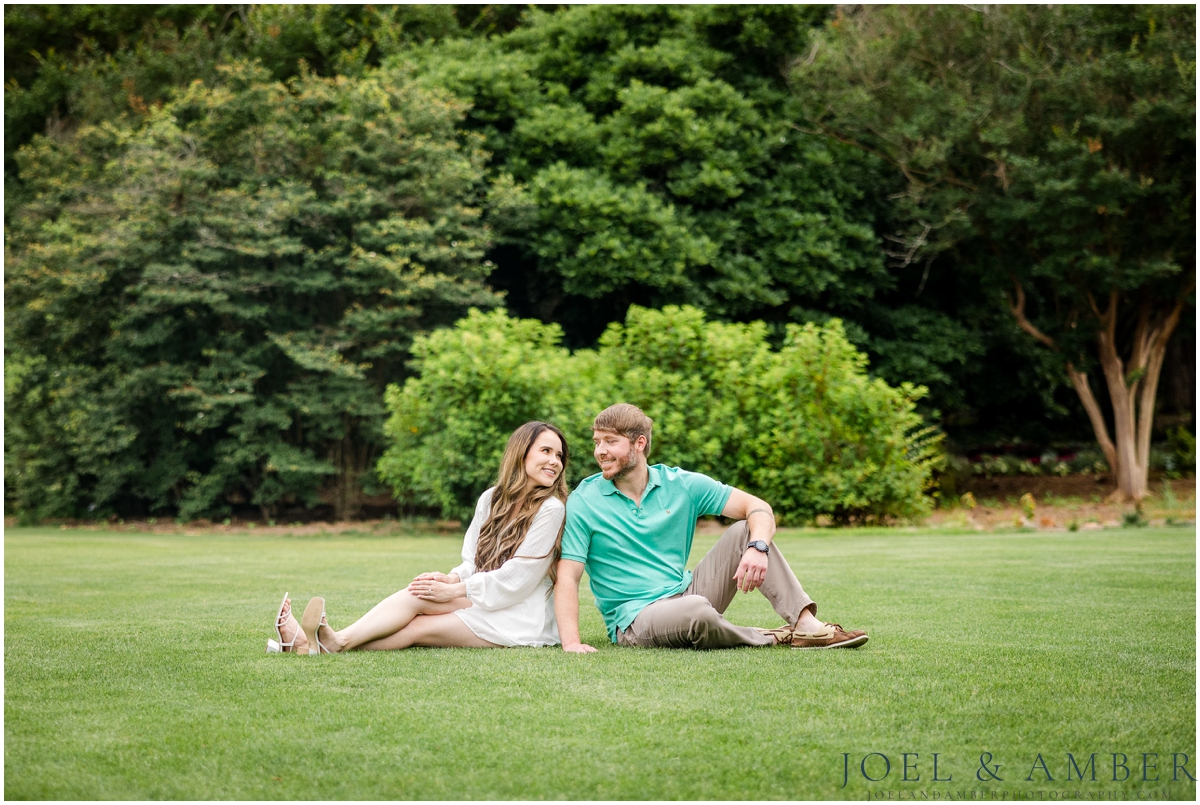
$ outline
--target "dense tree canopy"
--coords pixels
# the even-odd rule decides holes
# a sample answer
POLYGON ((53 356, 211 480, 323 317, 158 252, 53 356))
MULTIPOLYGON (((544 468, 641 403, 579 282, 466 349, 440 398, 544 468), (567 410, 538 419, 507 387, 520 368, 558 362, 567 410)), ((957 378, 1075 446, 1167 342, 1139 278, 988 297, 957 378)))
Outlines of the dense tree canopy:
POLYGON ((906 6, 864 8, 836 20, 815 43, 811 58, 797 61, 792 77, 805 104, 806 122, 819 132, 883 157, 906 178, 907 190, 896 198, 904 229, 894 241, 907 262, 965 264, 984 293, 1011 312, 1012 324, 1056 352, 1081 400, 1124 496, 1137 499, 1144 495, 1157 384, 1166 347, 1184 308, 1195 309, 1195 10, 1191 7, 998 6, 981 8, 906 6), (1112 411, 1114 441, 1088 378, 1093 365, 1102 368, 1112 411))
POLYGON ((859 180, 869 181, 867 160, 849 150, 794 135, 785 110, 791 99, 781 72, 824 11, 809 7, 578 6, 556 14, 535 13, 526 26, 496 40, 458 40, 404 57, 426 84, 445 87, 472 102, 468 122, 485 136, 494 174, 515 180, 529 208, 502 232, 510 249, 500 254, 495 282, 511 291, 520 310, 568 323, 568 338, 585 344, 633 301, 651 304, 689 302, 719 315, 736 316, 773 312, 772 319, 785 319, 796 304, 854 307, 888 282, 859 180))
POLYGON ((507 292, 510 310, 561 323, 570 346, 587 346, 631 304, 689 303, 721 318, 765 320, 781 339, 784 323, 843 319, 849 337, 871 355, 873 371, 894 383, 914 381, 930 387, 929 411, 940 411, 950 425, 991 438, 1016 432, 1058 433, 1071 413, 1056 364, 1015 336, 969 278, 954 306, 925 290, 920 271, 889 257, 887 237, 904 223, 888 198, 904 191, 904 181, 875 156, 797 128, 805 109, 784 80, 792 60, 810 49, 809 38, 830 10, 823 7, 586 7, 530 16, 527 25, 499 38, 441 43, 401 57, 428 84, 450 88, 473 103, 466 122, 486 137, 494 185, 517 188, 508 217, 498 221, 492 284, 507 292), (1028 411, 1038 411, 1048 422, 1031 422, 1028 411))
POLYGON ((1183 423, 1193 414, 1194 340, 1194 10, 1184 7, 511 6, 369 5, 5 6, 6 502, 35 517, 139 513, 213 516, 253 505, 263 516, 324 502, 349 515, 375 483, 374 459, 384 447, 382 389, 411 377, 414 338, 456 322, 470 305, 560 326, 563 345, 590 353, 633 306, 694 305, 715 326, 760 321, 774 350, 797 325, 842 321, 840 333, 868 357, 872 376, 929 388, 920 410, 958 449, 1014 437, 1046 443, 1117 426, 1110 461, 1120 471, 1120 432, 1139 434, 1133 464, 1144 468, 1159 366, 1183 423))
POLYGON ((407 50, 415 43, 455 36, 483 35, 512 29, 519 21, 523 6, 389 5, 363 4, 288 5, 55 5, 31 4, 5 6, 5 151, 6 193, 19 190, 19 167, 11 157, 36 134, 69 131, 83 122, 139 117, 197 79, 212 84, 220 66, 238 60, 258 60, 276 80, 286 80, 306 70, 322 76, 359 76, 391 55, 407 50))
POLYGON ((135 129, 114 123, 86 127, 61 142, 42 137, 18 156, 33 200, 22 207, 6 234, 6 343, 20 378, 6 400, 12 478, 22 507, 45 517, 137 507, 189 516, 219 513, 238 501, 255 504, 269 517, 279 505, 316 502, 319 485, 332 478, 338 514, 354 512, 359 477, 369 477, 380 440, 383 384, 400 374, 414 332, 451 323, 470 306, 497 303, 485 285, 482 160, 475 138, 459 139, 460 102, 386 74, 357 79, 298 76, 286 85, 272 81, 260 67, 236 64, 224 70, 216 87, 198 82, 135 129))

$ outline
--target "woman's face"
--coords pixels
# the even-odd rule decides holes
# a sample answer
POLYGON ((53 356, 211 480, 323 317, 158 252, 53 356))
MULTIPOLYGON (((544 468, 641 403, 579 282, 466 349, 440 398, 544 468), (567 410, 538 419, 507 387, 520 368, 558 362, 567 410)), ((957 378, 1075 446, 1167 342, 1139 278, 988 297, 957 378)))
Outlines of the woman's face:
POLYGON ((552 430, 544 430, 535 440, 525 457, 525 471, 532 485, 548 487, 552 485, 563 470, 562 459, 562 442, 552 430))

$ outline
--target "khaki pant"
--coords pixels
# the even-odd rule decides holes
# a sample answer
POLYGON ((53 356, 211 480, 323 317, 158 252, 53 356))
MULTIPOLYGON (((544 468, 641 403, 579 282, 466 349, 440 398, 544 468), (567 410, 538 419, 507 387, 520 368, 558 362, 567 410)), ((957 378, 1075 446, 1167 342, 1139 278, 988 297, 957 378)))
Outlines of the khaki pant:
MULTIPOLYGON (((734 647, 771 645, 773 640, 755 629, 731 624, 722 615, 738 590, 733 577, 749 542, 747 523, 739 521, 726 530, 720 539, 693 571, 693 581, 683 593, 656 601, 644 608, 626 630, 618 630, 618 645, 634 646, 710 649, 734 647)), ((772 544, 765 579, 760 588, 778 614, 789 624, 795 624, 804 608, 816 605, 805 592, 776 545, 772 544)))

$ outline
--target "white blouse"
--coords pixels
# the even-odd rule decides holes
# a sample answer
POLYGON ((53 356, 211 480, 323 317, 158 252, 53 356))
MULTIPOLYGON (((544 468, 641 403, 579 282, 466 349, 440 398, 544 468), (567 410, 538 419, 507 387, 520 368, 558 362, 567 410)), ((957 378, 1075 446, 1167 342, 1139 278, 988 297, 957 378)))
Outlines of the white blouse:
POLYGON ((495 570, 476 573, 474 562, 480 530, 488 515, 494 487, 482 493, 465 536, 462 552, 463 563, 451 571, 465 583, 466 595, 473 605, 454 613, 480 638, 502 646, 550 646, 560 644, 553 604, 552 585, 549 575, 553 549, 565 516, 565 505, 554 496, 546 499, 531 523, 525 538, 512 557, 495 570))

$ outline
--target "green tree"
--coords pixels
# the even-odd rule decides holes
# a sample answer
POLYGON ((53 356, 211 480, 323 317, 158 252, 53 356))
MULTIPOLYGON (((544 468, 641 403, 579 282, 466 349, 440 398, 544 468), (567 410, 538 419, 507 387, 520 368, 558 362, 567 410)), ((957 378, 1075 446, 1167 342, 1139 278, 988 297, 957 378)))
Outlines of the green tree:
POLYGON ((84 5, 10 4, 4 8, 5 68, 5 164, 7 201, 21 201, 19 167, 12 156, 37 133, 69 132, 80 126, 117 118, 131 119, 147 115, 150 108, 166 102, 197 79, 212 85, 220 66, 239 60, 259 60, 276 80, 286 80, 307 70, 323 76, 361 76, 384 59, 407 50, 415 43, 510 30, 518 26, 525 7, 509 5, 458 6, 389 4, 121 5, 84 5))
POLYGON ((1055 353, 1088 415, 1096 437, 1116 475, 1118 497, 1137 501, 1145 494, 1157 387, 1166 346, 1184 310, 1195 306, 1195 9, 1188 6, 900 6, 863 8, 834 18, 792 70, 792 82, 805 110, 801 127, 881 156, 905 178, 906 190, 898 195, 896 216, 905 226, 892 236, 893 252, 904 263, 926 264, 938 255, 967 271, 1025 333, 1055 353), (1113 417, 1111 432, 1089 377, 1098 364, 1113 417))
POLYGON ((513 182, 526 211, 498 224, 495 283, 508 293, 513 311, 563 323, 572 344, 591 343, 608 321, 622 316, 630 302, 655 306, 688 303, 725 318, 761 317, 783 323, 799 303, 858 311, 875 290, 890 284, 873 226, 874 207, 863 204, 862 182, 870 183, 871 162, 848 148, 797 135, 789 126, 792 98, 780 70, 801 47, 824 9, 799 6, 576 6, 554 14, 534 12, 522 28, 492 39, 447 41, 399 58, 429 85, 447 88, 471 102, 467 123, 485 136, 495 182, 513 182))
POLYGON ((871 355, 871 371, 894 384, 910 380, 931 389, 922 406, 962 428, 1034 429, 1050 410, 1065 417, 1056 371, 997 326, 975 283, 965 283, 956 303, 934 306, 917 273, 888 265, 882 235, 894 230, 888 196, 905 189, 880 158, 792 127, 802 108, 783 78, 791 58, 810 49, 809 32, 830 10, 816 7, 772 6, 585 7, 532 15, 514 32, 488 40, 446 41, 399 56, 424 80, 472 101, 466 124, 486 137, 493 188, 503 188, 509 215, 492 219, 499 237, 489 256, 498 266, 490 279, 514 314, 558 322, 571 347, 592 346, 609 322, 623 318, 629 305, 691 304, 722 320, 765 320, 777 344, 788 324, 842 318, 848 338, 871 355), (983 361, 1017 367, 1022 383, 998 382, 979 366, 983 361))
POLYGON ((56 138, 38 137, 17 156, 32 193, 6 232, 6 347, 20 359, 20 381, 6 391, 6 424, 20 507, 37 517, 148 510, 190 516, 220 514, 239 502, 256 505, 267 518, 280 506, 316 504, 321 487, 329 487, 337 516, 353 515, 381 442, 383 387, 402 374, 414 334, 453 322, 470 306, 490 306, 499 300, 485 285, 482 163, 478 137, 459 137, 463 104, 387 73, 329 80, 304 73, 283 85, 257 66, 233 64, 213 87, 199 82, 134 126, 114 121, 56 138))
POLYGON ((4 7, 5 75, 5 183, 7 212, 23 200, 15 152, 39 133, 56 136, 70 132, 82 124, 146 114, 149 108, 168 99, 173 91, 196 79, 211 81, 232 30, 241 24, 232 7, 207 5, 61 5, 27 4, 4 7))

